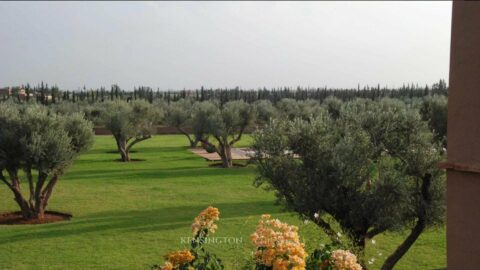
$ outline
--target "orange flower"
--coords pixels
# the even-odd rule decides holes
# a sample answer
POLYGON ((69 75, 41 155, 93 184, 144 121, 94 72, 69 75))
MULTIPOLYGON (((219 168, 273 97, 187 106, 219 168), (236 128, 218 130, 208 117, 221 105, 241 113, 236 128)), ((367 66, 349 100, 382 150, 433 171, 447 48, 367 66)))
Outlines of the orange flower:
POLYGON ((177 251, 169 253, 170 254, 165 255, 165 259, 175 267, 186 264, 194 260, 195 258, 191 253, 189 250, 180 250, 182 251, 177 251))
POLYGON ((357 257, 353 254, 348 251, 344 250, 336 250, 332 252, 332 259, 335 269, 342 270, 362 270, 362 269, 361 265, 357 263, 357 257))
POLYGON ((219 220, 220 213, 219 210, 220 209, 210 206, 204 210, 196 217, 195 218, 193 223, 192 224, 192 234, 197 237, 198 232, 204 229, 208 229, 208 232, 214 233, 217 228, 218 227, 214 222, 219 220))
POLYGON ((270 215, 264 214, 266 215, 262 215, 256 230, 250 237, 252 242, 257 248, 257 250, 254 254, 256 262, 269 267, 271 266, 274 270, 286 270, 290 269, 301 270, 305 270, 305 260, 307 255, 304 249, 304 244, 300 242, 297 227, 286 224, 277 219, 270 219, 270 215))
POLYGON ((167 261, 168 262, 165 262, 163 266, 160 267, 160 270, 173 270, 174 268, 173 264, 171 264, 171 263, 167 261))

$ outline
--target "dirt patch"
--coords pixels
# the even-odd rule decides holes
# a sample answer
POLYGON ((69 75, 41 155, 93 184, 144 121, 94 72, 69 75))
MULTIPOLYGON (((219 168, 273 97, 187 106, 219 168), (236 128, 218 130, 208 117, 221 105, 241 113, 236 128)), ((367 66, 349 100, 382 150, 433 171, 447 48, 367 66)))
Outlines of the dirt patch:
POLYGON ((0 225, 16 225, 39 224, 50 223, 68 220, 72 219, 72 215, 53 211, 46 211, 43 219, 24 219, 21 214, 22 213, 18 211, 16 212, 0 213, 0 225))

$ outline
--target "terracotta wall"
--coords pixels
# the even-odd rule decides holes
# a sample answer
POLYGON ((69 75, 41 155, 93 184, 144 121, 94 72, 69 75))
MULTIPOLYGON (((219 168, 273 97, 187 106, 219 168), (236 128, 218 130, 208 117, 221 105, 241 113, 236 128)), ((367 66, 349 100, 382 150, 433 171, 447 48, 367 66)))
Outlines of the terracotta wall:
MULTIPOLYGON (((154 134, 182 134, 175 127, 163 126, 158 126, 156 129, 156 133, 154 134)), ((95 128, 94 126, 94 131, 95 135, 111 135, 111 132, 104 127, 100 126, 96 126, 95 128)), ((248 128, 250 129, 246 129, 245 133, 247 134, 253 132, 254 128, 248 128)), ((185 131, 190 132, 191 132, 191 128, 185 128, 185 131)))
MULTIPOLYGON (((154 134, 180 134, 180 133, 177 129, 173 127, 163 126, 158 126, 156 129, 156 133, 154 134)), ((95 135, 111 135, 111 132, 107 129, 105 127, 99 126, 95 126, 94 129, 95 135)), ((190 131, 190 129, 186 129, 186 131, 190 131)))
POLYGON ((480 2, 453 1, 450 71, 450 86, 448 114, 448 126, 447 201, 447 257, 449 270, 475 270, 480 269, 480 2))

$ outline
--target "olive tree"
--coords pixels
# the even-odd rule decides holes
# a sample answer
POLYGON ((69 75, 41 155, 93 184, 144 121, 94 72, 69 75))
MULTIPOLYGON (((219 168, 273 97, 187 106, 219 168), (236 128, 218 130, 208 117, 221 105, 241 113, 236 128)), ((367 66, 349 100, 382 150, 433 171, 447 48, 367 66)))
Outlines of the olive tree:
POLYGON ((341 105, 342 107, 342 101, 334 96, 328 96, 323 102, 322 104, 326 109, 332 118, 337 119, 340 115, 341 105))
POLYGON ((276 103, 276 107, 279 113, 280 117, 287 119, 294 120, 292 119, 298 118, 307 119, 314 115, 318 115, 324 110, 317 101, 309 99, 305 100, 300 100, 298 101, 294 99, 289 98, 285 98, 276 103))
POLYGON ((116 141, 117 148, 121 156, 121 161, 126 162, 131 161, 130 152, 133 146, 140 142, 151 138, 154 131, 156 122, 161 118, 161 111, 157 110, 148 102, 141 100, 127 102, 119 100, 115 100, 101 105, 104 107, 102 114, 103 123, 108 130, 110 130, 116 141))
POLYGON ((301 109, 298 102, 294 99, 288 98, 284 98, 277 102, 276 107, 278 111, 282 118, 284 118, 292 120, 297 117, 301 117, 301 109))
POLYGON ((45 107, 40 107, 35 105, 24 107, 14 105, 0 104, 0 163, 0 180, 14 193, 14 199, 19 206, 24 219, 42 219, 55 186, 66 169, 78 155, 89 148, 92 144, 94 138, 91 123, 84 119, 81 114, 65 115, 57 115, 48 111, 45 107), (25 180, 28 186, 27 196, 22 190, 22 184, 25 180), (24 177, 19 173, 24 171, 24 177))
POLYGON ((217 144, 211 142, 206 138, 202 138, 201 142, 211 147, 218 153, 221 158, 223 167, 228 168, 233 166, 231 153, 231 149, 234 144, 240 140, 246 128, 247 128, 254 118, 254 113, 252 107, 243 101, 231 101, 224 104, 225 105, 221 108, 216 104, 212 102, 201 102, 195 104, 192 125, 195 131, 210 135, 216 140, 217 144))
POLYGON ((278 112, 274 105, 268 100, 258 100, 252 105, 254 106, 256 123, 261 126, 263 126, 267 124, 273 118, 277 117, 278 112))
POLYGON ((447 127, 448 105, 448 99, 444 96, 437 95, 433 96, 427 96, 423 101, 420 106, 420 114, 422 115, 422 119, 428 122, 430 128, 435 136, 435 140, 441 143, 446 147, 447 139, 447 127))
POLYGON ((436 164, 441 158, 442 152, 440 147, 432 142, 432 134, 416 110, 408 109, 403 103, 386 100, 378 102, 360 100, 342 105, 338 119, 326 113, 308 120, 298 119, 291 121, 272 121, 266 128, 254 134, 254 148, 257 154, 259 176, 254 183, 258 186, 265 185, 274 189, 279 200, 285 203, 288 208, 297 212, 303 217, 311 220, 324 230, 335 242, 337 238, 332 219, 348 237, 360 257, 363 257, 366 241, 383 232, 410 229, 409 235, 388 258, 381 269, 391 269, 408 250, 426 228, 443 222, 445 208, 444 199, 444 180, 442 172, 437 169, 436 164))
POLYGON ((194 134, 190 134, 186 128, 193 126, 192 125, 193 101, 185 99, 180 100, 175 102, 170 103, 166 110, 165 121, 167 125, 177 128, 182 134, 186 136, 188 140, 191 148, 196 147, 199 141, 204 137, 204 133, 202 133, 202 129, 194 129, 194 134))

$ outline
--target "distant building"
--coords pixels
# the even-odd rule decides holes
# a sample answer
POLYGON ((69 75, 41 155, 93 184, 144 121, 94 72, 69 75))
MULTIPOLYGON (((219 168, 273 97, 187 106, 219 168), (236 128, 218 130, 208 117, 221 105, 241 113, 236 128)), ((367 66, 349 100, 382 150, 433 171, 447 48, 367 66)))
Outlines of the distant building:
MULTIPOLYGON (((26 100, 27 96, 27 93, 25 89, 21 88, 22 89, 19 89, 17 93, 18 93, 18 95, 19 99, 24 100, 26 100)), ((30 98, 34 97, 35 95, 33 93, 29 93, 30 98)))
POLYGON ((11 96, 12 95, 12 91, 11 87, 6 87, 4 88, 0 88, 0 98, 6 98, 11 96))

